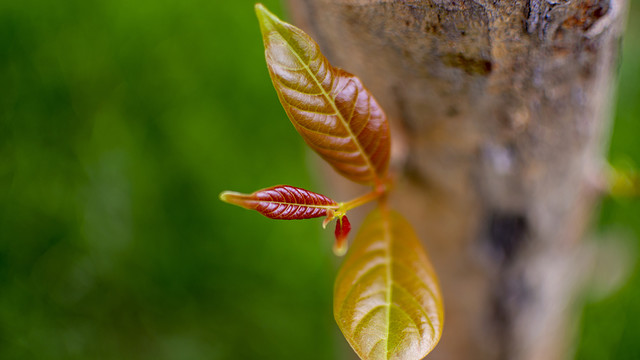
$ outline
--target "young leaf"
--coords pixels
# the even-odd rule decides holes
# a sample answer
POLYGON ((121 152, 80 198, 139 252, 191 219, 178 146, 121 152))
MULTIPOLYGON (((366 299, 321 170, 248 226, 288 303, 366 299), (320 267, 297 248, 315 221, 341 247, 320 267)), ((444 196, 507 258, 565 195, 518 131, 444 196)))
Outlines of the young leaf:
POLYGON ((280 185, 260 190, 250 194, 244 194, 228 191, 223 192, 220 196, 220 200, 252 210, 256 210, 263 215, 272 219, 282 219, 286 220, 301 219, 306 219, 327 216, 327 210, 334 210, 338 208, 338 204, 331 199, 323 195, 300 188, 286 185, 280 185))
POLYGON ((260 4, 255 7, 263 36, 266 60, 271 78, 282 105, 292 123, 308 145, 341 174, 353 181, 365 184, 380 183, 385 178, 389 160, 390 146, 390 137, 387 119, 380 106, 357 77, 345 71, 331 66, 314 41, 300 29, 282 21, 260 4))
POLYGON ((334 315, 341 330, 352 347, 361 359, 389 359, 418 360, 423 358, 435 347, 441 335, 443 320, 443 304, 436 276, 424 250, 410 225, 400 214, 383 209, 377 209, 368 215, 355 239, 336 280, 334 299, 334 315))
POLYGON ((342 256, 346 253, 348 245, 347 240, 348 235, 351 229, 351 225, 347 217, 348 216, 342 216, 337 219, 336 223, 335 232, 334 232, 336 240, 333 247, 334 254, 338 256, 342 256))

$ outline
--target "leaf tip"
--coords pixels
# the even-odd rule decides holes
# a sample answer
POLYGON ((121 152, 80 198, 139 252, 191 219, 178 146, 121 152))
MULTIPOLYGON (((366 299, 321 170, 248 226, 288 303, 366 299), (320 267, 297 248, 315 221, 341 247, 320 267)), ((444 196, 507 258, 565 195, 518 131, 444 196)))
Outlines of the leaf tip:
POLYGON ((274 25, 281 22, 281 20, 267 9, 265 6, 260 3, 256 3, 254 7, 260 26, 261 31, 264 37, 270 32, 274 30, 274 25))
POLYGON ((247 195, 231 191, 224 191, 219 195, 219 199, 224 202, 245 208, 251 209, 247 201, 248 196, 247 195))
POLYGON ((230 196, 232 192, 228 191, 224 191, 219 194, 219 199, 224 202, 229 203, 230 203, 230 196))
POLYGON ((338 241, 336 241, 333 246, 333 251, 336 256, 341 257, 345 255, 348 249, 348 246, 346 241, 343 241, 343 242, 339 244, 338 241))
POLYGON ((260 3, 256 3, 254 6, 254 10, 255 10, 257 17, 258 15, 259 20, 263 20, 262 19, 263 15, 269 12, 268 11, 264 5, 260 3))

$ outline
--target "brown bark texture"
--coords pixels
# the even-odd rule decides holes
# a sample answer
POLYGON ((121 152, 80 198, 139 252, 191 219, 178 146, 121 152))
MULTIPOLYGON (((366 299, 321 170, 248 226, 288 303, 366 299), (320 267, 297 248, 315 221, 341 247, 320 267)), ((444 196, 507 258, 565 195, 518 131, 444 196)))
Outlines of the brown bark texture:
MULTIPOLYGON (((609 131, 611 95, 627 4, 625 0, 533 0, 525 1, 451 0, 289 0, 293 22, 312 35, 332 63, 359 76, 384 108, 391 121, 393 144, 392 164, 399 178, 392 199, 395 208, 407 216, 424 242, 439 275, 445 301, 445 322, 442 340, 428 359, 485 359, 548 360, 569 358, 576 318, 574 299, 585 268, 582 257, 583 237, 598 196, 598 184, 609 131)), ((346 196, 363 189, 351 189, 335 178, 346 196)))

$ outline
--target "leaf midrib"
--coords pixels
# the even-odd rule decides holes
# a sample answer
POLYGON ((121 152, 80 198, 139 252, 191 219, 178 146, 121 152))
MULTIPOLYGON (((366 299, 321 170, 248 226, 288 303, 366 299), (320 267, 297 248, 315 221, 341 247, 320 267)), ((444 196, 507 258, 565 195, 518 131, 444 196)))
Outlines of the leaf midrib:
MULTIPOLYGON (((330 96, 311 70, 309 66, 305 63, 294 48, 284 36, 278 32, 278 33, 284 40, 287 45, 298 61, 311 77, 321 91, 322 95, 326 98, 335 112, 338 118, 348 133, 349 137, 354 141, 359 152, 367 165, 369 171, 375 180, 379 179, 376 171, 368 156, 362 147, 357 138, 354 134, 346 121, 337 107, 334 100, 330 96)), ((332 71, 332 66, 329 64, 327 71, 332 71)))
POLYGON ((322 205, 306 204, 294 203, 277 201, 265 200, 257 200, 252 199, 248 200, 245 200, 249 203, 268 203, 282 205, 289 205, 303 207, 317 208, 334 210, 339 208, 339 204, 331 205, 322 205))

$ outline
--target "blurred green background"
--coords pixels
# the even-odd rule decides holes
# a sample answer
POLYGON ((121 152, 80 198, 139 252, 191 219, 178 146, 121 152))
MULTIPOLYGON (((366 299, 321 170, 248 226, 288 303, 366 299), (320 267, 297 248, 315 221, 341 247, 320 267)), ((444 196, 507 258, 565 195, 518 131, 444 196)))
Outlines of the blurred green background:
MULTIPOLYGON (((280 183, 316 188, 306 167, 305 147, 283 114, 265 68, 259 29, 253 11, 253 1, 127 1, 62 1, 0 1, 0 313, 0 359, 339 359, 344 344, 334 324, 331 307, 332 285, 336 264, 327 235, 321 235, 318 221, 280 223, 219 202, 218 193, 226 188, 245 192, 280 183)), ((625 287, 603 300, 586 302, 577 359, 640 359, 640 267, 636 266, 625 287)), ((640 163, 640 27, 631 20, 624 46, 612 157, 640 163)), ((600 228, 621 227, 640 238, 640 201, 607 201, 603 205, 600 228)), ((274 12, 283 14, 279 1, 263 1, 274 12)), ((630 20, 640 14, 636 0, 630 20)))
MULTIPOLYGON (((621 234, 621 239, 626 242, 629 250, 633 253, 634 261, 622 287, 604 299, 586 297, 587 305, 583 311, 576 358, 580 360, 627 359, 640 360, 640 264, 637 260, 637 254, 640 249, 640 198, 634 199, 605 199, 601 207, 597 231, 601 233, 614 232, 621 234)), ((621 169, 637 171, 640 167, 640 22, 640 0, 631 0, 626 32, 623 41, 623 49, 620 64, 614 124, 609 156, 611 163, 621 169)))

